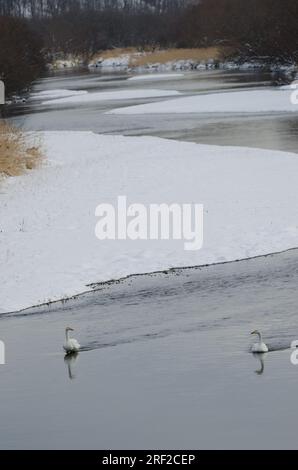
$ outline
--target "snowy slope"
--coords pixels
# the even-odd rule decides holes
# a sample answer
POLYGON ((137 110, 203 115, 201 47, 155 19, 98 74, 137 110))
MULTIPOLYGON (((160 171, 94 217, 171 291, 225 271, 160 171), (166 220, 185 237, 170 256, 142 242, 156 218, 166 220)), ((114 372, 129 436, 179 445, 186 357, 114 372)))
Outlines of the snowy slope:
POLYGON ((87 132, 50 132, 43 135, 43 143, 48 159, 43 167, 20 177, 8 179, 1 183, 0 228, 0 263, 3 268, 0 286, 0 311, 10 311, 85 291, 89 283, 117 278, 132 273, 147 272, 175 266, 194 265, 232 260, 282 250, 298 245, 298 158, 295 154, 243 148, 208 146, 149 137, 102 136, 87 132), (94 234, 96 220, 95 209, 98 204, 106 202, 116 204, 118 195, 126 195, 129 203, 203 203, 205 211, 204 228, 204 245, 202 251, 184 251, 182 241, 99 241, 94 234))

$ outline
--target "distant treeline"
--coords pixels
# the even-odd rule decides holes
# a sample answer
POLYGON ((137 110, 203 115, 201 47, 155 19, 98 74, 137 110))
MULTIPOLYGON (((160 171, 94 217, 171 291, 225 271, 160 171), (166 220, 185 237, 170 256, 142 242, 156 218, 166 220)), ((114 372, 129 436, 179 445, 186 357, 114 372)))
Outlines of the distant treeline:
POLYGON ((228 45, 239 56, 246 58, 257 56, 268 60, 282 62, 298 62, 298 0, 0 0, 0 74, 13 77, 8 82, 9 89, 20 89, 23 81, 25 87, 30 77, 34 77, 39 73, 42 62, 41 57, 41 49, 44 56, 57 56, 57 54, 73 54, 88 57, 95 53, 109 48, 130 46, 159 48, 174 47, 201 47, 219 45, 228 45), (28 62, 29 70, 24 66, 28 62))
POLYGON ((0 15, 14 15, 28 17, 34 17, 55 16, 67 13, 71 11, 86 10, 98 11, 109 10, 123 10, 132 12, 139 11, 150 11, 160 13, 185 7, 200 0, 0 0, 0 15))
POLYGON ((91 54, 100 50, 115 47, 137 46, 174 47, 201 47, 227 43, 233 46, 242 54, 248 56, 256 55, 267 56, 283 61, 298 60, 298 0, 11 0, 12 3, 26 4, 32 15, 32 25, 43 36, 46 49, 52 52, 60 51, 70 53, 91 54))
POLYGON ((201 0, 199 5, 187 9, 183 16, 182 22, 184 26, 180 40, 190 47, 200 45, 227 42, 236 46, 243 56, 268 56, 273 60, 284 61, 298 61, 298 0, 201 0))

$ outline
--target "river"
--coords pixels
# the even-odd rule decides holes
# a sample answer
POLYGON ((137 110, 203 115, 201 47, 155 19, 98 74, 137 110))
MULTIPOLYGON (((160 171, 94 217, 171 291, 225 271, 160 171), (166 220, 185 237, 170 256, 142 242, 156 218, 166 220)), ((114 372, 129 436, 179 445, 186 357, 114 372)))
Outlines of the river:
MULTIPOLYGON (((0 367, 0 448, 6 449, 204 449, 297 448, 296 425, 298 418, 297 406, 298 368, 291 363, 290 342, 298 338, 298 249, 283 253, 237 262, 130 277, 119 282, 94 286, 94 291, 75 300, 1 316, 0 331, 6 346, 6 365, 0 367), (83 349, 76 357, 64 358, 62 348, 65 327, 72 325, 83 349), (249 333, 257 328, 262 330, 270 352, 262 356, 254 356, 249 351, 252 339, 249 333)), ((152 135, 204 143, 270 148, 297 152, 298 133, 297 116, 284 114, 249 116, 218 115, 124 116, 102 114, 108 109, 148 101, 143 99, 82 105, 49 107, 42 105, 37 101, 18 106, 11 111, 10 119, 25 126, 29 130, 91 130, 95 132, 131 135, 152 135)), ((126 81, 127 73, 105 74, 80 71, 75 73, 56 73, 41 80, 34 90, 63 89, 113 90, 133 86, 174 89, 190 94, 237 88, 262 87, 272 84, 272 76, 264 74, 214 71, 185 73, 185 78, 143 84, 126 81)))

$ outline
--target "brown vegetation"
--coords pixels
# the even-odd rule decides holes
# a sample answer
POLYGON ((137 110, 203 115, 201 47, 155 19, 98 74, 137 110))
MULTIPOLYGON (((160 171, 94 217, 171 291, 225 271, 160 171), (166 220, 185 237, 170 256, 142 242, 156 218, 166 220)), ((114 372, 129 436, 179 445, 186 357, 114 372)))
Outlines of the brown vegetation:
POLYGON ((27 139, 23 131, 3 121, 0 124, 0 175, 11 176, 17 176, 23 173, 27 170, 31 170, 37 167, 40 163, 42 159, 42 154, 39 142, 32 145, 32 142, 27 139))
POLYGON ((114 58, 118 57, 122 55, 128 54, 132 55, 138 53, 138 49, 135 47, 128 47, 124 48, 115 48, 106 50, 99 54, 101 55, 97 56, 103 59, 114 58))
POLYGON ((92 62, 96 62, 100 59, 104 60, 107 59, 120 57, 124 55, 130 55, 130 66, 135 67, 144 66, 155 63, 164 64, 170 62, 175 62, 181 60, 191 60, 195 62, 200 62, 207 61, 210 59, 222 61, 233 52, 231 48, 225 47, 183 48, 156 49, 149 46, 141 49, 135 47, 119 48, 109 49, 93 56, 92 58, 92 62))
POLYGON ((210 59, 220 60, 222 56, 222 50, 218 47, 208 47, 204 48, 180 48, 172 48, 164 50, 159 50, 137 57, 132 57, 132 66, 143 66, 149 63, 157 63, 164 64, 168 62, 183 60, 192 60, 196 62, 206 61, 210 59))
POLYGON ((116 48, 104 50, 98 53, 96 53, 92 55, 90 60, 95 63, 99 60, 111 59, 116 58, 120 56, 126 55, 130 55, 131 57, 135 57, 133 56, 139 53, 139 52, 137 47, 127 47, 123 48, 119 47, 116 47, 116 48))

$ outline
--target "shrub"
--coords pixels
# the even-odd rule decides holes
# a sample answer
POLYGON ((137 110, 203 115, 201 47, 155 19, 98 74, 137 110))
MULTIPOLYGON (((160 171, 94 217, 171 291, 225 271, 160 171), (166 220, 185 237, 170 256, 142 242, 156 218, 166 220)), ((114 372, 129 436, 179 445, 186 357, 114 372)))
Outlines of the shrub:
POLYGON ((37 167, 40 163, 42 159, 42 153, 39 143, 32 143, 31 139, 28 139, 22 130, 3 121, 0 124, 0 175, 5 176, 17 176, 23 173, 27 170, 31 170, 37 167))

